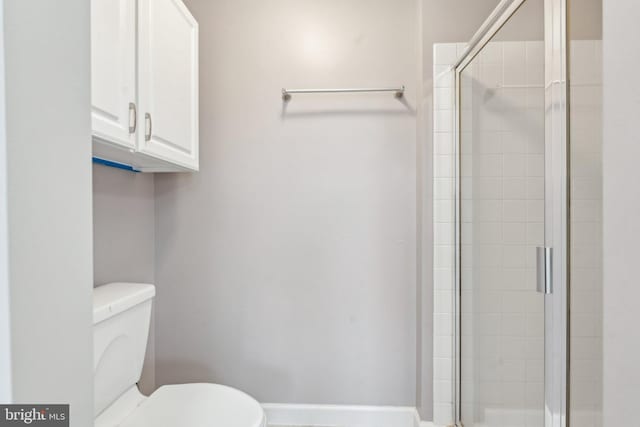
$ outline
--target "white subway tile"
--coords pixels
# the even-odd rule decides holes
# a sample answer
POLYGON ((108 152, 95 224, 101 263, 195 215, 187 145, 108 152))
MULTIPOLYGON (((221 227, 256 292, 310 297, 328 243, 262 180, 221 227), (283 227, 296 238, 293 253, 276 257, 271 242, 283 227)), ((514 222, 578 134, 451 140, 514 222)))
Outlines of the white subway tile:
POLYGON ((544 199, 545 194, 544 193, 544 177, 528 177, 526 181, 526 185, 527 189, 526 193, 527 199, 532 200, 540 200, 544 199))
POLYGON ((453 203, 449 200, 433 200, 433 218, 434 222, 452 222, 454 214, 454 207, 453 203))
POLYGON ((532 246, 543 246, 544 240, 544 222, 527 222, 527 234, 526 241, 527 245, 532 246))
POLYGON ((434 198, 437 200, 449 200, 454 198, 453 178, 442 178, 434 177, 434 186, 433 190, 434 194, 434 198))
POLYGON ((544 43, 540 41, 525 41, 526 55, 526 59, 527 65, 540 64, 544 64, 545 53, 544 50, 544 43))
POLYGON ((452 155, 454 151, 453 150, 454 139, 453 133, 448 133, 443 132, 439 133, 434 133, 433 139, 434 147, 434 154, 439 155, 452 155))
POLYGON ((503 157, 503 175, 506 177, 526 177, 526 156, 523 154, 505 154, 503 157))
MULTIPOLYGON (((526 384, 523 382, 504 382, 502 385, 502 398, 501 403, 508 408, 523 408, 526 400, 526 384)), ((524 416, 524 411, 520 410, 521 411, 516 410, 508 411, 509 410, 503 412, 505 425, 513 426, 514 419, 518 422, 517 416, 523 417, 521 421, 522 424, 518 423, 514 425, 523 425, 525 421, 524 416)))
POLYGON ((434 68, 434 77, 435 87, 443 87, 454 88, 454 72, 450 65, 436 65, 434 68))
POLYGON ((494 177, 480 177, 474 180, 474 197, 476 200, 481 199, 502 199, 503 195, 503 187, 502 178, 494 177))
POLYGON ((453 88, 435 88, 434 93, 434 108, 437 110, 451 110, 454 108, 453 97, 453 88))
POLYGON ((507 110, 519 109, 524 110, 527 106, 527 88, 525 84, 521 87, 504 87, 498 91, 497 98, 499 98, 499 102, 503 104, 503 108, 507 110))
POLYGON ((527 222, 544 222, 544 200, 527 200, 527 222))
POLYGON ((527 143, 528 143, 526 135, 521 132, 502 132, 503 150, 504 154, 525 154, 527 151, 527 143))
POLYGON ((527 285, 526 276, 527 270, 523 268, 506 269, 506 267, 503 271, 503 283, 504 289, 513 290, 527 290, 527 285))
POLYGON ((442 358, 434 358, 434 380, 451 380, 452 375, 453 363, 452 359, 442 358))
POLYGON ((481 154, 474 157, 475 162, 474 165, 474 176, 481 177, 493 177, 502 176, 503 166, 503 162, 502 155, 494 154, 481 154))
POLYGON ((514 222, 512 223, 502 223, 503 235, 503 244, 508 245, 521 245, 526 243, 526 224, 523 222, 514 222))
POLYGON ((508 222, 526 222, 526 200, 505 200, 503 203, 503 221, 508 222))
POLYGON ((434 132, 453 132, 453 123, 454 119, 453 110, 434 110, 434 132))
MULTIPOLYGON (((475 149, 474 153, 483 154, 502 154, 503 150, 503 137, 501 132, 495 131, 487 131, 483 132, 478 132, 476 136, 475 143, 475 149)), ((471 151, 463 151, 469 153, 471 151)))
POLYGON ((512 199, 516 200, 521 199, 525 199, 527 192, 527 181, 523 178, 506 178, 506 177, 502 179, 503 184, 504 198, 505 200, 512 199))
POLYGON ((433 165, 434 177, 439 178, 448 178, 453 176, 454 160, 454 156, 436 156, 433 160, 433 165))
POLYGON ((477 82, 482 88, 487 89, 494 89, 498 88, 502 86, 503 78, 503 68, 501 64, 476 64, 478 67, 476 73, 477 82))
POLYGON ((502 221, 502 200, 476 200, 473 206, 473 216, 475 221, 484 222, 502 221))
MULTIPOLYGON (((503 336, 521 337, 526 334, 526 319, 524 314, 520 313, 506 313, 501 315, 501 332, 503 336)), ((524 371, 524 362, 522 365, 524 371)))
POLYGON ((542 378, 537 382, 526 382, 526 406, 541 407, 544 405, 544 383, 542 378))
MULTIPOLYGON (((500 267, 502 262, 502 245, 499 244, 485 244, 477 248, 481 250, 478 250, 474 255, 475 263, 474 267, 483 268, 493 268, 500 267)), ((497 243, 499 242, 500 236, 499 233, 494 240, 497 243)), ((499 229, 500 223, 497 223, 499 229)))
POLYGON ((434 224, 434 242, 440 245, 454 245, 454 223, 439 222, 434 224))
POLYGON ((527 102, 526 104, 527 108, 531 108, 539 110, 544 109, 545 105, 545 99, 544 88, 530 87, 527 90, 527 102))
POLYGON ((434 268, 434 290, 453 290, 454 273, 452 269, 442 268, 434 268))
POLYGON ((529 62, 526 66, 526 84, 530 86, 540 86, 544 85, 544 76, 545 72, 544 63, 529 64, 529 62))
POLYGON ((544 315, 542 314, 530 313, 526 315, 526 336, 531 337, 544 337, 544 315))
POLYGON ((454 264, 454 257, 453 246, 449 245, 441 245, 436 242, 436 246, 434 246, 434 258, 433 262, 434 268, 453 268, 454 264))
POLYGON ((451 313, 453 308, 453 291, 449 291, 437 290, 434 295, 434 313, 438 314, 442 314, 451 313))
POLYGON ((503 358, 510 359, 524 359, 527 355, 526 340, 521 337, 509 337, 507 336, 502 338, 501 345, 501 354, 503 358))
POLYGON ((451 336, 453 333, 453 314, 449 313, 435 313, 434 316, 434 334, 442 336, 451 336))
POLYGON ((479 62, 483 64, 492 64, 501 65, 503 60, 503 54, 502 43, 496 42, 487 43, 478 56, 479 62))
POLYGON ((514 359, 512 360, 504 360, 503 363, 501 379, 504 381, 518 381, 522 382, 526 380, 526 364, 525 360, 521 359, 514 359))
POLYGON ((504 42, 503 46, 504 58, 504 85, 526 85, 526 52, 524 42, 504 42))
POLYGON ((441 358, 452 358, 453 354, 453 341, 452 337, 444 336, 434 336, 434 357, 441 358))
POLYGON ((527 177, 544 177, 544 170, 545 164, 544 159, 544 155, 538 154, 527 154, 527 177))
POLYGON ((434 415, 434 424, 439 425, 448 425, 452 423, 453 405, 452 403, 446 404, 438 403, 434 403, 433 407, 434 415))
POLYGON ((455 63, 457 59, 457 48, 456 44, 450 43, 445 43, 441 44, 434 44, 434 55, 433 59, 435 65, 446 65, 448 66, 455 63))

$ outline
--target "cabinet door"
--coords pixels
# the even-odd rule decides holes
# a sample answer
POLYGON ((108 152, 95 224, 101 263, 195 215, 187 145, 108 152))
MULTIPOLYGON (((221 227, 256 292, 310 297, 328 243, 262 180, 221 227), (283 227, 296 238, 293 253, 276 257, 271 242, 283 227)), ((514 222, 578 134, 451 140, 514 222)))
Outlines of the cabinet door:
POLYGON ((139 137, 139 151, 149 155, 194 170, 198 170, 198 24, 181 0, 140 0, 139 17, 139 88, 141 117, 144 117, 144 130, 141 129, 139 137))
POLYGON ((128 148, 135 148, 136 143, 135 130, 136 74, 136 0, 91 0, 91 60, 92 82, 92 127, 94 136, 128 148))

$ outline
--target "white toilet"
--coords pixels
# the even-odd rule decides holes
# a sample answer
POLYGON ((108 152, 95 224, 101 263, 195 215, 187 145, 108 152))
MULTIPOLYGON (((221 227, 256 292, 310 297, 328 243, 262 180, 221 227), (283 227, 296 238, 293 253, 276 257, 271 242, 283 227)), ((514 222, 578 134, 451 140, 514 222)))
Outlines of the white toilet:
POLYGON ((93 293, 95 409, 95 427, 266 427, 266 419, 261 405, 247 394, 227 386, 205 383, 162 386, 147 398, 136 387, 141 375, 149 328, 152 300, 155 294, 155 286, 147 284, 127 283, 113 283, 95 288, 93 293))

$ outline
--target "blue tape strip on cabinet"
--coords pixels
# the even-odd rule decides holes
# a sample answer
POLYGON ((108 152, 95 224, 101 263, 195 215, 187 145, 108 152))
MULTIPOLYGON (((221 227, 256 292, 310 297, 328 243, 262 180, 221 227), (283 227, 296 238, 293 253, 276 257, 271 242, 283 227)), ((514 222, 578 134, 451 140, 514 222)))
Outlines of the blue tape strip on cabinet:
POLYGON ((125 164, 107 160, 96 157, 92 157, 92 159, 93 163, 124 170, 136 173, 137 173, 141 172, 133 167, 133 166, 125 164))

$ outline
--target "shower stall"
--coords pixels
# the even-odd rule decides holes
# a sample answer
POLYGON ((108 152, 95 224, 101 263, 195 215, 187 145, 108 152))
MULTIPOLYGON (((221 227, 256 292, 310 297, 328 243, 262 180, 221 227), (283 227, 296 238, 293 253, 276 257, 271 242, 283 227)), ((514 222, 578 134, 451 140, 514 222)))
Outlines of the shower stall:
MULTIPOLYGON (((435 96, 451 95, 450 117, 436 98, 436 141, 447 141, 440 123, 451 117, 451 154, 448 160, 437 151, 435 156, 436 186, 444 184, 439 164, 451 160, 451 246, 436 245, 436 257, 450 250, 451 296, 451 423, 458 426, 497 427, 601 427, 601 286, 601 99, 600 28, 596 25, 599 8, 585 7, 585 0, 503 0, 467 45, 456 45, 457 60, 436 72, 441 77, 451 72, 451 85, 446 93, 436 81, 435 96)), ((436 270, 434 278, 437 290, 444 272, 436 270)), ((444 46, 435 46, 435 63, 442 67, 437 54, 444 46)), ((439 356, 437 347, 448 343, 436 339, 436 364, 439 356)), ((439 231, 436 217, 436 241, 439 231)))

